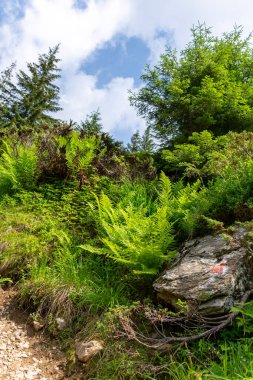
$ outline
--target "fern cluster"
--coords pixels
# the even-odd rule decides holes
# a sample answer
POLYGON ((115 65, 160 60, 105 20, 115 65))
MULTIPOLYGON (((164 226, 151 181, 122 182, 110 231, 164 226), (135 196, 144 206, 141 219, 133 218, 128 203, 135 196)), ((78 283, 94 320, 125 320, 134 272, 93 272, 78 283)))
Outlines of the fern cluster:
POLYGON ((132 193, 130 198, 132 198, 133 202, 129 201, 127 205, 122 205, 121 202, 114 204, 107 195, 103 194, 99 197, 96 196, 98 206, 99 226, 100 233, 99 238, 101 243, 101 247, 84 244, 81 247, 87 251, 98 254, 102 254, 131 269, 136 274, 156 274, 164 261, 170 259, 174 256, 174 241, 172 224, 169 220, 169 196, 171 185, 169 179, 164 175, 161 176, 161 191, 155 205, 155 209, 151 214, 144 204, 139 204, 137 208, 134 203, 135 199, 138 199, 138 192, 132 193))
POLYGON ((59 148, 65 147, 65 154, 67 165, 71 175, 76 175, 81 172, 86 172, 96 155, 98 149, 100 145, 101 141, 97 136, 93 136, 81 137, 79 131, 73 131, 67 136, 58 136, 59 148))
POLYGON ((0 194, 2 194, 22 189, 30 190, 33 189, 36 184, 39 175, 38 164, 37 166, 38 159, 37 148, 35 144, 24 144, 18 143, 13 146, 10 142, 4 141, 3 143, 2 154, 0 158, 0 194))

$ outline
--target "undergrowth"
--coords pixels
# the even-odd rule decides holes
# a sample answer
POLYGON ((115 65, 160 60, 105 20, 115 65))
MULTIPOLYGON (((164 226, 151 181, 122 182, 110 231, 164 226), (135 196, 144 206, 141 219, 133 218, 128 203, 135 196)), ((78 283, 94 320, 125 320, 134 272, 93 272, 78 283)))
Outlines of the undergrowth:
MULTIPOLYGON (((35 140, 16 143, 2 142, 2 153, 0 160, 0 284, 6 284, 12 281, 18 285, 20 303, 28 307, 36 319, 42 318, 49 330, 69 342, 76 334, 86 340, 97 337, 105 342, 105 348, 100 357, 92 360, 86 368, 87 376, 92 379, 102 380, 135 379, 249 379, 253 377, 252 339, 251 316, 242 311, 249 319, 245 328, 244 320, 237 320, 242 324, 232 328, 233 337, 225 336, 215 341, 200 341, 190 346, 179 346, 175 352, 169 347, 163 351, 156 351, 141 346, 130 337, 125 336, 118 320, 119 313, 128 313, 137 308, 136 303, 153 302, 152 282, 168 261, 172 260, 177 249, 185 239, 209 233, 220 232, 235 221, 250 221, 253 216, 253 164, 249 143, 241 144, 244 148, 236 155, 233 144, 246 136, 230 136, 222 146, 223 161, 226 165, 213 174, 218 155, 214 152, 200 161, 198 175, 186 180, 186 174, 175 182, 163 173, 155 180, 147 180, 140 177, 133 181, 123 157, 108 160, 101 138, 89 138, 84 145, 84 138, 77 133, 67 137, 51 136, 48 155, 42 153, 38 141, 45 141, 37 136, 35 140), (65 318, 68 328, 61 333, 55 327, 55 317, 65 318), (98 173, 107 161, 110 171, 122 174, 113 180, 107 170, 107 175, 98 173), (57 167, 59 176, 55 179, 51 175, 53 167, 57 167)), ((143 334, 152 333, 152 328, 145 321, 144 315, 140 312, 135 322, 143 334)), ((197 150, 186 146, 177 148, 181 155, 188 155, 188 164, 196 161, 197 150)), ((194 137, 198 144, 203 144, 202 135, 194 137)), ((214 146, 210 138, 210 151, 214 146)))

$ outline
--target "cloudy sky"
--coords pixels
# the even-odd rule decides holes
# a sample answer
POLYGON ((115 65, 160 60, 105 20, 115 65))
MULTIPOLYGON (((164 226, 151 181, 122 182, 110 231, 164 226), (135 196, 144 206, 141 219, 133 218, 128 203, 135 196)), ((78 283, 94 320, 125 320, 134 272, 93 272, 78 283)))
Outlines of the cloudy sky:
POLYGON ((230 31, 235 24, 244 26, 246 34, 253 30, 253 0, 104 0, 0 0, 0 71, 16 60, 18 68, 24 68, 27 62, 34 62, 39 54, 48 52, 48 48, 60 44, 60 52, 62 76, 59 84, 61 88, 61 105, 64 109, 57 116, 62 119, 79 121, 85 118, 87 114, 98 109, 101 113, 104 129, 111 132, 118 139, 127 141, 133 132, 138 129, 142 132, 145 127, 144 121, 136 115, 136 111, 128 103, 128 90, 136 90, 141 86, 140 75, 147 63, 155 64, 167 44, 179 50, 183 48, 190 38, 190 28, 199 22, 206 22, 207 26, 212 26, 215 34, 230 31))

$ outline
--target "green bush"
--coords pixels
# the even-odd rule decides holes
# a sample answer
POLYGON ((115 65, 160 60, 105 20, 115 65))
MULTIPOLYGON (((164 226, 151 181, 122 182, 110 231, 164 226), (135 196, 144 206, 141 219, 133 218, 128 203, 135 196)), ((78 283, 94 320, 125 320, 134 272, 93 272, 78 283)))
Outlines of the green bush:
POLYGON ((199 133, 195 132, 188 138, 189 143, 175 145, 174 150, 162 150, 162 158, 167 162, 166 171, 171 173, 175 172, 186 178, 199 178, 203 180, 212 177, 222 177, 228 168, 232 168, 234 170, 240 170, 241 166, 247 162, 252 161, 253 153, 253 132, 245 132, 240 133, 230 132, 228 134, 214 138, 211 132, 205 130, 199 133))

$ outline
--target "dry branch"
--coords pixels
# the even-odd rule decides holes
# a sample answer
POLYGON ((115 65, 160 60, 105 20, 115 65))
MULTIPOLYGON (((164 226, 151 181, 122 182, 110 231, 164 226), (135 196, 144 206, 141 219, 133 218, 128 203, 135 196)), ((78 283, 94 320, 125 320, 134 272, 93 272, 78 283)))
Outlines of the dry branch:
MULTIPOLYGON (((129 339, 133 339, 147 347, 154 348, 160 348, 164 346, 176 343, 183 344, 203 338, 209 338, 223 329, 231 323, 241 312, 237 311, 221 316, 212 316, 208 317, 195 313, 196 314, 181 316, 183 315, 169 317, 163 316, 159 318, 151 317, 150 319, 156 330, 159 336, 158 338, 154 338, 145 336, 138 331, 134 323, 128 319, 127 323, 125 318, 120 320, 125 334, 129 339), (196 334, 183 336, 166 336, 163 327, 164 323, 171 325, 176 325, 188 332, 192 329, 200 328, 206 330, 196 334), (156 327, 159 321, 160 328, 156 327), (129 333, 131 329, 131 335, 129 333)), ((253 289, 246 292, 241 299, 240 303, 244 305, 253 294, 253 289)))

